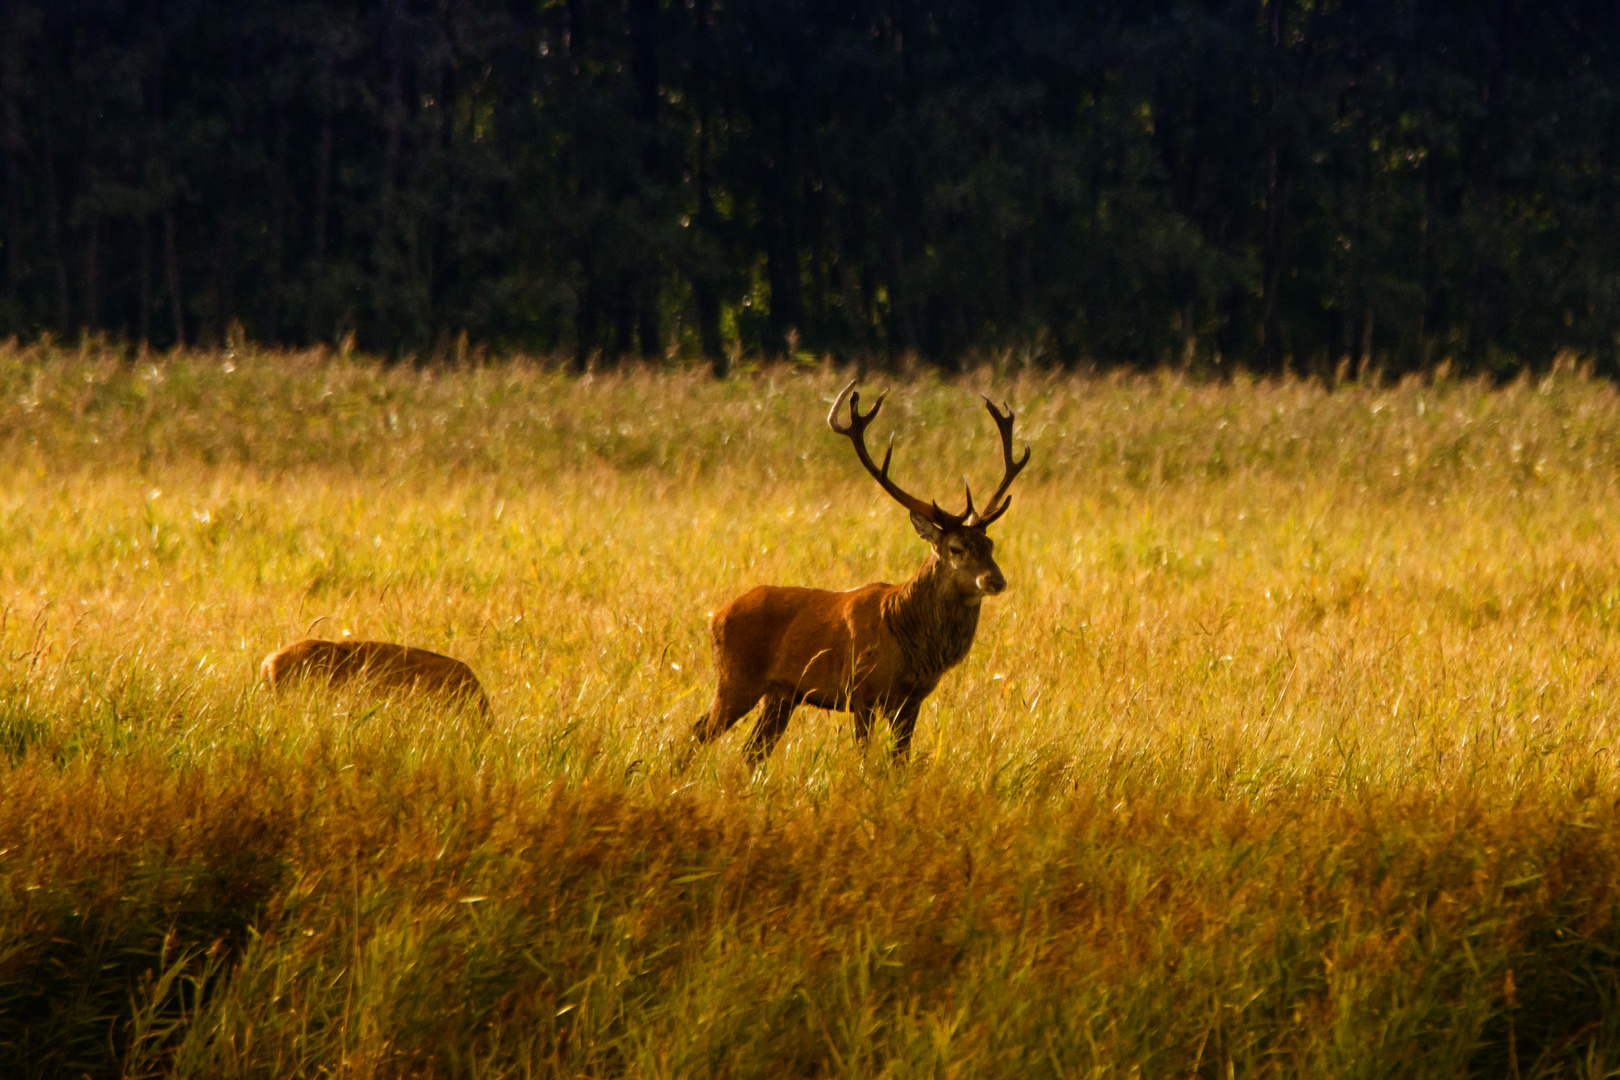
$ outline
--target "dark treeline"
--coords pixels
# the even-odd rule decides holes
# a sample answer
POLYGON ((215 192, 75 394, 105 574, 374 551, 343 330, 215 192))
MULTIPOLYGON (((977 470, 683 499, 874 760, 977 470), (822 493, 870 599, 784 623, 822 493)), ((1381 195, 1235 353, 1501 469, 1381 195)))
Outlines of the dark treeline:
POLYGON ((4 0, 0 89, 5 194, 0 335, 75 337, 86 330, 159 347, 245 335, 268 344, 353 340, 385 355, 441 355, 459 340, 609 363, 622 356, 830 353, 883 363, 908 352, 945 365, 1007 353, 1032 363, 1237 364, 1264 371, 1372 364, 1391 372, 1450 362, 1461 370, 1509 371, 1572 349, 1613 373, 1620 344, 1620 4, 1612 0, 1187 0, 504 0, 297 3, 285 0, 4 0))

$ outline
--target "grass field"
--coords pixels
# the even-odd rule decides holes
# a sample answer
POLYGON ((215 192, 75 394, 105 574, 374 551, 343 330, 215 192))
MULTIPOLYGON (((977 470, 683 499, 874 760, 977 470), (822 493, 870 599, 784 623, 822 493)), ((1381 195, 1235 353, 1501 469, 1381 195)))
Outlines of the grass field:
POLYGON ((975 394, 1010 400, 1034 455, 994 533, 1009 592, 987 603, 974 651, 924 706, 910 768, 857 748, 847 717, 803 709, 765 769, 749 775, 742 726, 677 772, 674 754, 711 692, 706 613, 764 581, 841 588, 910 575, 926 548, 823 420, 843 372, 769 369, 718 385, 697 373, 634 372, 575 381, 533 365, 423 371, 319 354, 204 354, 146 359, 12 347, 0 350, 0 1065, 5 1076, 1601 1077, 1620 1074, 1620 683, 1620 394, 1572 369, 1501 388, 1443 379, 1392 386, 1027 375, 898 380, 874 434, 898 431, 895 473, 909 489, 955 506, 965 471, 984 489, 1000 473, 996 435, 975 394), (328 691, 272 700, 254 683, 257 660, 309 629, 409 642, 467 659, 490 690, 492 715, 328 691))

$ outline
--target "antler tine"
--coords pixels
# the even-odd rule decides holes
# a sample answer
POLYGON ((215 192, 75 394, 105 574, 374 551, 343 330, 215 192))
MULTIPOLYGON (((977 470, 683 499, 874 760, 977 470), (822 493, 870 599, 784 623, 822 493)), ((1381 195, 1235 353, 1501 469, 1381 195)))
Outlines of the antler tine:
POLYGON ((865 428, 880 409, 887 394, 887 389, 881 392, 870 410, 864 415, 860 414, 859 405, 860 396, 858 391, 852 392, 858 380, 853 379, 841 390, 828 415, 828 422, 831 429, 842 435, 861 436, 865 428), (840 425, 837 419, 838 414, 846 399, 850 400, 851 424, 840 425))
POLYGON ((859 408, 859 392, 854 390, 857 380, 852 379, 839 394, 828 415, 828 424, 833 431, 850 439, 860 462, 887 493, 904 507, 927 518, 937 526, 948 530, 959 528, 969 514, 954 515, 942 510, 936 503, 926 503, 904 491, 888 477, 888 470, 892 458, 893 438, 891 434, 882 467, 873 462, 864 442, 865 430, 880 409, 888 390, 882 391, 868 413, 862 414, 859 408), (847 397, 850 408, 849 423, 839 423, 838 416, 847 397))
POLYGON ((1005 513, 1010 504, 1010 497, 1004 497, 1016 477, 1029 461, 1031 450, 1027 443, 1021 460, 1014 461, 1012 446, 1012 434, 1014 414, 1009 405, 1003 401, 1004 414, 987 396, 981 395, 985 401, 987 409, 995 420, 1001 436, 1004 462, 1004 478, 986 505, 985 513, 976 516, 972 524, 981 527, 987 526, 1005 513))

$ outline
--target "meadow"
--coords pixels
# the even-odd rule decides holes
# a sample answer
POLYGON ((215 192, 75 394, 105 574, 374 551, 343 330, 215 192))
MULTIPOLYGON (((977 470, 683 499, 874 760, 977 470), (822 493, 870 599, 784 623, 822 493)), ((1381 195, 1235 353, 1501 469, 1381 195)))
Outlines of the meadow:
POLYGON ((976 394, 1010 402, 1034 454, 993 534, 1010 589, 987 603, 974 650, 924 705, 909 766, 856 743, 847 716, 804 708, 758 774, 744 767, 745 725, 677 769, 678 752, 712 689, 706 617, 720 603, 759 582, 849 587, 910 576, 926 549, 823 418, 846 373, 827 366, 762 368, 719 383, 698 372, 635 369, 574 379, 527 361, 420 368, 331 353, 193 352, 171 356, 0 346, 0 1073, 20 1077, 1186 1077, 1602 1077, 1620 1074, 1620 778, 1615 721, 1620 699, 1620 393, 1572 365, 1502 386, 1439 376, 1392 385, 997 372, 864 379, 893 389, 873 435, 897 434, 894 474, 910 491, 958 506, 963 472, 983 491, 999 474, 999 444, 976 394), (272 699, 254 679, 261 656, 309 631, 407 642, 465 658, 490 691, 492 713, 329 690, 272 699))

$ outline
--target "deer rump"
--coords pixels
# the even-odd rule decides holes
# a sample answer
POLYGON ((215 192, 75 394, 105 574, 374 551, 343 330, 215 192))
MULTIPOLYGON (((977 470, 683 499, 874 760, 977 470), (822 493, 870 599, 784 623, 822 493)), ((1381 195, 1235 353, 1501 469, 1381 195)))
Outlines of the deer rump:
POLYGON ((335 641, 308 637, 269 654, 261 664, 259 673, 272 693, 278 693, 290 685, 312 679, 333 687, 358 682, 380 689, 392 689, 446 699, 471 701, 487 716, 490 708, 487 695, 471 668, 460 660, 428 650, 388 642, 370 641, 335 641))

